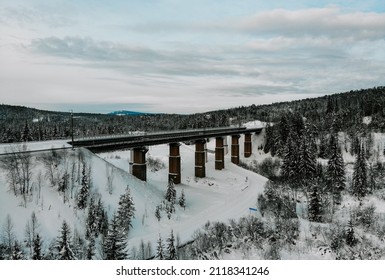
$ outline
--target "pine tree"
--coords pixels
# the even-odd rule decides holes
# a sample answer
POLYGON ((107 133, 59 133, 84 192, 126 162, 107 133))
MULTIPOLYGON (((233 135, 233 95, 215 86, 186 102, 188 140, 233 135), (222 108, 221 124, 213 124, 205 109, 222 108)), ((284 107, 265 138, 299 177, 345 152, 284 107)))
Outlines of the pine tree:
POLYGON ((298 168, 299 174, 299 178, 305 190, 309 187, 314 180, 316 173, 317 160, 316 159, 316 152, 314 143, 314 139, 311 137, 310 132, 306 131, 302 136, 299 149, 299 164, 298 168))
POLYGON ((22 134, 21 139, 23 142, 32 141, 32 137, 31 132, 29 126, 27 122, 25 122, 24 130, 23 130, 22 134))
POLYGON ((126 248, 127 244, 126 243, 125 233, 119 225, 118 216, 114 214, 109 227, 108 233, 105 240, 104 244, 104 248, 105 258, 108 260, 120 260, 127 259, 128 255, 126 248))
POLYGON ((186 206, 186 203, 184 189, 182 189, 181 196, 179 198, 179 204, 184 210, 186 206))
POLYGON ((64 219, 61 229, 61 234, 58 238, 56 247, 58 252, 58 258, 61 260, 74 260, 75 258, 74 254, 71 247, 70 236, 71 234, 70 229, 68 225, 64 219))
POLYGON ((354 228, 352 220, 351 219, 348 221, 348 225, 346 233, 346 241, 347 245, 351 246, 355 246, 356 245, 358 241, 356 237, 355 236, 354 228))
POLYGON ((24 254, 22 250, 23 249, 21 249, 18 241, 15 241, 13 248, 13 251, 11 257, 12 260, 23 260, 24 258, 24 254))
POLYGON ((92 236, 90 236, 88 241, 86 255, 86 259, 88 260, 92 260, 95 254, 95 238, 92 236))
POLYGON ((361 146, 358 152, 356 157, 356 161, 354 167, 353 177, 352 188, 352 194, 360 201, 370 192, 367 180, 367 166, 365 156, 364 148, 361 146))
POLYGON ((165 195, 165 199, 171 203, 174 204, 176 200, 176 193, 175 186, 172 180, 170 180, 168 186, 167 185, 167 190, 165 195))
POLYGON ((281 171, 282 175, 289 184, 295 187, 294 185, 298 183, 299 171, 299 164, 300 160, 298 150, 298 145, 299 141, 297 136, 290 132, 288 137, 287 140, 283 157, 283 162, 281 167, 281 171))
POLYGON ((77 205, 79 209, 83 209, 87 206, 87 202, 89 193, 89 187, 88 176, 86 173, 86 168, 85 164, 83 164, 82 173, 81 187, 80 191, 78 195, 77 201, 77 205))
POLYGON ((313 185, 311 189, 310 199, 308 209, 308 215, 309 221, 316 222, 322 222, 322 203, 321 199, 317 185, 313 185))
MULTIPOLYGON (((327 181, 327 188, 328 192, 332 194, 335 204, 341 204, 341 194, 345 187, 345 176, 344 163, 342 155, 339 147, 338 146, 338 142, 336 139, 333 141, 331 141, 332 145, 330 148, 331 153, 330 158, 328 161, 326 177, 327 181)), ((331 136, 334 138, 336 136, 331 136)))
POLYGON ((97 226, 97 233, 100 234, 106 235, 108 231, 108 219, 107 214, 104 208, 103 202, 102 201, 100 197, 99 199, 95 209, 96 222, 97 226))
POLYGON ((69 175, 66 171, 59 182, 59 184, 58 191, 63 193, 63 201, 65 204, 66 198, 66 192, 69 186, 69 175))
POLYGON ((40 260, 42 259, 41 248, 42 242, 39 234, 37 234, 35 240, 34 238, 33 247, 33 254, 32 259, 35 260, 40 260))
POLYGON ((96 210, 95 202, 93 197, 91 197, 90 202, 88 207, 88 211, 86 223, 86 239, 90 240, 92 238, 97 236, 98 234, 98 228, 96 210))
POLYGON ((161 260, 165 259, 164 250, 164 246, 163 241, 160 234, 159 233, 159 237, 157 242, 157 246, 156 251, 157 249, 156 258, 160 260, 161 260))
POLYGON ((155 214, 155 218, 156 217, 159 222, 161 218, 160 207, 159 206, 156 206, 155 214))
POLYGON ((175 238, 173 232, 173 230, 171 230, 171 232, 170 236, 167 240, 167 251, 168 255, 167 259, 170 260, 176 260, 177 258, 175 244, 175 238))
POLYGON ((132 220, 134 216, 135 210, 133 199, 130 193, 130 190, 127 186, 126 192, 120 196, 119 205, 119 207, 117 213, 118 224, 127 234, 128 232, 130 227, 132 227, 132 220))

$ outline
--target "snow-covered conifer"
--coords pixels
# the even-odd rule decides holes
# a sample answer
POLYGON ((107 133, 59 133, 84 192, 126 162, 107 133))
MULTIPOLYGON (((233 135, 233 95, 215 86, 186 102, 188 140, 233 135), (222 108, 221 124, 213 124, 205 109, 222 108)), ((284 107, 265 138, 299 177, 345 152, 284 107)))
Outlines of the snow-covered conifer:
POLYGON ((126 192, 120 196, 119 205, 118 211, 117 212, 117 216, 118 224, 127 234, 128 232, 130 227, 132 227, 132 220, 134 216, 135 211, 134 202, 132 197, 130 193, 130 190, 127 186, 126 192))
POLYGON ((353 223, 351 219, 348 222, 348 224, 346 234, 346 241, 347 245, 352 246, 356 245, 358 241, 355 235, 355 233, 353 223))
POLYGON ((156 206, 155 214, 155 218, 156 217, 159 222, 161 218, 160 207, 159 206, 156 206))
POLYGON ((42 259, 42 255, 41 248, 42 242, 38 233, 36 236, 36 237, 33 242, 33 254, 32 259, 35 260, 40 260, 42 259))
POLYGON ((167 240, 167 259, 170 260, 176 260, 177 258, 176 250, 175 245, 175 238, 173 232, 173 230, 171 230, 170 236, 167 240))
POLYGON ((157 241, 156 254, 156 258, 160 260, 161 260, 165 259, 164 248, 164 244, 160 234, 159 233, 159 237, 157 241))
MULTIPOLYGON (((327 188, 329 192, 333 195, 334 203, 339 205, 341 202, 341 194, 345 187, 345 176, 344 163, 342 155, 340 149, 338 145, 338 141, 336 139, 330 142, 334 144, 330 149, 330 158, 328 161, 326 177, 327 181, 327 188)), ((334 138, 336 136, 330 136, 334 138)))
POLYGON ((108 233, 104 242, 104 252, 106 260, 120 260, 127 259, 128 255, 126 247, 127 246, 126 241, 126 233, 119 225, 118 215, 114 214, 109 227, 108 233))
POLYGON ((361 201, 363 197, 365 197, 370 192, 367 180, 367 164, 366 162, 364 148, 361 146, 358 152, 356 157, 356 161, 354 165, 353 179, 352 184, 352 193, 357 199, 361 201))
POLYGON ((181 207, 185 209, 186 205, 186 202, 184 190, 182 188, 181 196, 180 194, 179 200, 179 204, 181 207))
POLYGON ((21 248, 18 241, 16 240, 13 247, 13 251, 11 257, 12 260, 23 260, 24 258, 24 253, 21 248))
POLYGON ((319 191, 319 189, 317 185, 313 185, 311 189, 310 199, 308 209, 308 217, 310 221, 315 222, 322 222, 322 204, 321 197, 319 191))
POLYGON ((61 260, 71 260, 75 259, 75 256, 72 250, 71 245, 70 239, 71 235, 70 228, 65 220, 64 220, 62 224, 60 235, 57 240, 57 244, 56 246, 58 253, 58 258, 61 260))
POLYGON ((176 193, 175 186, 172 180, 170 180, 168 184, 167 189, 165 196, 165 199, 173 204, 175 203, 176 199, 176 193))
POLYGON ((89 193, 89 180, 88 176, 86 172, 86 167, 84 163, 83 166, 82 171, 81 188, 77 198, 77 205, 79 209, 83 209, 87 206, 87 202, 89 193))

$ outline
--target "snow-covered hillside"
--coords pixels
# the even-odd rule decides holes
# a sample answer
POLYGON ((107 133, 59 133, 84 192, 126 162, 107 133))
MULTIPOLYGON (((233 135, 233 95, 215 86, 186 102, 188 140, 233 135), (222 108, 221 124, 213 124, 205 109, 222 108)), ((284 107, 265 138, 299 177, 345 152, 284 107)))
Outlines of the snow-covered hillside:
MULTIPOLYGON (((155 216, 156 207, 162 203, 168 182, 168 159, 169 149, 168 145, 150 146, 147 156, 164 163, 164 167, 156 171, 149 166, 147 172, 147 182, 141 181, 128 173, 130 156, 130 151, 118 151, 96 155, 86 150, 67 150, 64 161, 59 164, 58 176, 66 170, 70 173, 74 172, 76 178, 80 177, 79 155, 83 156, 91 171, 90 181, 91 191, 96 197, 101 197, 110 218, 117 209, 120 195, 129 187, 134 201, 136 210, 132 228, 129 233, 128 240, 128 249, 138 248, 141 242, 153 244, 153 252, 160 233, 166 239, 172 229, 182 243, 191 240, 195 231, 200 228, 208 221, 227 221, 232 218, 237 219, 250 213, 249 207, 256 207, 256 197, 263 191, 264 185, 267 179, 257 174, 241 168, 231 163, 229 153, 225 157, 225 169, 220 171, 214 169, 214 156, 215 142, 213 138, 207 145, 208 153, 206 167, 206 178, 195 178, 194 173, 194 163, 195 146, 182 144, 181 149, 181 161, 182 183, 176 186, 177 198, 184 191, 186 198, 186 209, 176 206, 176 212, 168 219, 165 212, 161 213, 162 217, 159 222, 155 216), (107 187, 107 175, 109 171, 113 178, 113 190, 111 195, 107 187)), ((62 221, 66 220, 72 231, 81 235, 85 235, 85 229, 87 209, 81 210, 77 209, 75 199, 80 187, 80 181, 75 182, 74 190, 65 194, 68 201, 64 202, 63 194, 57 191, 57 186, 51 187, 46 175, 47 171, 39 157, 50 152, 42 153, 32 153, 32 161, 31 194, 28 195, 26 205, 21 195, 15 196, 9 188, 5 170, 0 173, 0 224, 4 225, 8 214, 11 218, 14 228, 15 237, 20 241, 24 240, 26 226, 31 217, 33 211, 36 215, 39 225, 39 231, 44 239, 43 247, 47 249, 52 240, 58 236, 62 221), (38 188, 41 192, 39 198, 38 188)), ((259 154, 257 147, 261 140, 259 136, 254 136, 254 153, 259 154)), ((26 150, 33 150, 42 148, 44 143, 33 144, 26 150)), ((243 158, 243 135, 240 140, 240 154, 243 158)), ((57 147, 58 143, 45 143, 47 148, 57 147)))

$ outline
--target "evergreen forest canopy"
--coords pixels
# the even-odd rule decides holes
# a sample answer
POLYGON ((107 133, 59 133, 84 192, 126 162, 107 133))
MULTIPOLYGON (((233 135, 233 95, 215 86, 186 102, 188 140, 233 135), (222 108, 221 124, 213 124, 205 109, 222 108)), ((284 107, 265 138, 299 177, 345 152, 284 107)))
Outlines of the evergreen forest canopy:
MULTIPOLYGON (((369 130, 371 131, 384 132, 385 128, 385 86, 359 90, 288 102, 275 103, 267 105, 254 105, 188 115, 170 114, 151 114, 118 116, 114 115, 74 113, 74 136, 90 136, 110 134, 122 134, 134 131, 156 131, 165 130, 188 129, 234 125, 253 120, 259 120, 271 123, 281 122, 283 116, 290 114, 297 114, 305 118, 310 126, 320 135, 330 132, 331 128, 349 133, 364 133, 369 130), (363 117, 370 117, 370 122, 364 124, 363 117)), ((25 141, 38 141, 69 138, 71 134, 71 113, 65 112, 44 111, 20 106, 0 105, 0 142, 5 143, 25 141)))

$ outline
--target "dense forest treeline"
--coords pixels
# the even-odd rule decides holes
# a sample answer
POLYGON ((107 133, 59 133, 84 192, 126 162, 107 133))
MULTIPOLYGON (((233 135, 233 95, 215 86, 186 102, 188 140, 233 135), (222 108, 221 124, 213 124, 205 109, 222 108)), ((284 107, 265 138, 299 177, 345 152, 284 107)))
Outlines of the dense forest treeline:
MULTIPOLYGON (((74 113, 74 136, 87 136, 128 133, 134 131, 151 131, 198 128, 237 125, 245 121, 258 120, 275 123, 281 120, 281 116, 289 112, 296 112, 306 118, 308 122, 314 126, 317 132, 328 132, 333 124, 338 130, 348 131, 364 131, 367 127, 372 131, 384 132, 385 128, 385 87, 377 87, 369 89, 365 89, 288 102, 283 102, 266 105, 254 105, 188 115, 170 114, 150 114, 121 116, 101 114, 74 113), (363 123, 363 117, 371 117, 368 124, 363 123)), ((0 142, 38 141, 56 139, 69 138, 71 134, 71 112, 63 112, 44 111, 20 106, 0 105, 0 142)))

